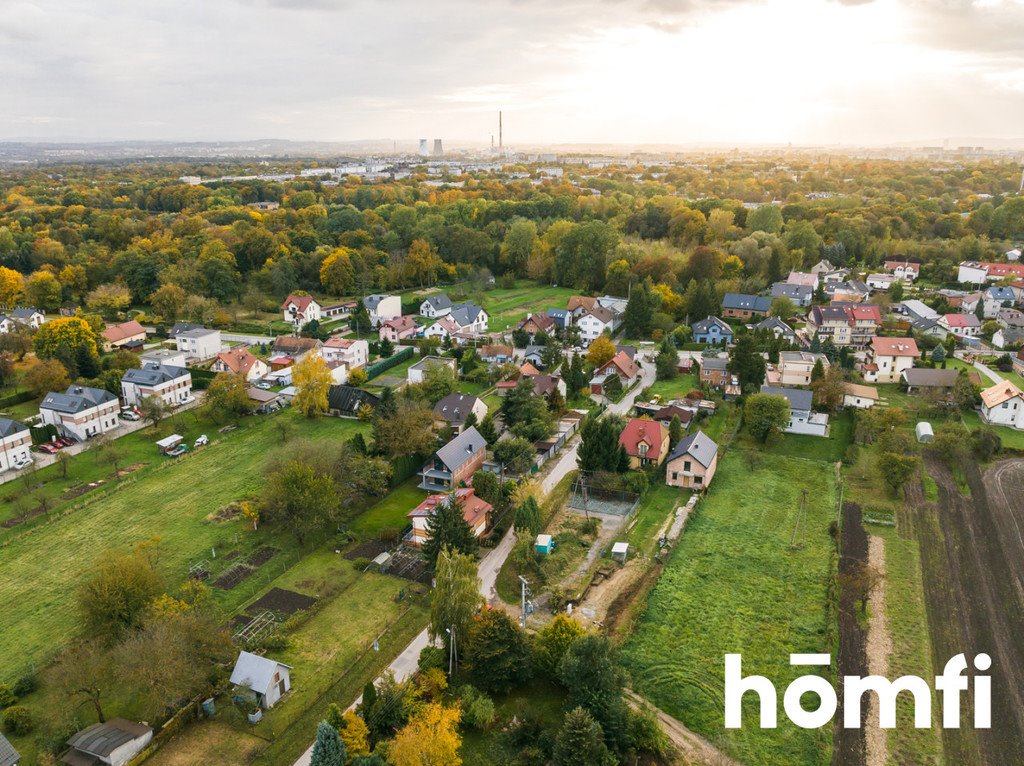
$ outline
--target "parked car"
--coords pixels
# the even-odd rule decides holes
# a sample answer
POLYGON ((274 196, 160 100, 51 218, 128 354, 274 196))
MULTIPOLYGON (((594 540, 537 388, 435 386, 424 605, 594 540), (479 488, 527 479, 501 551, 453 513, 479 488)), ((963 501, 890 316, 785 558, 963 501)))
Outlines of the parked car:
POLYGON ((125 420, 132 421, 136 421, 140 420, 140 415, 133 410, 122 410, 120 417, 125 420))
POLYGON ((188 446, 182 444, 165 453, 168 456, 172 457, 176 457, 180 456, 184 454, 188 451, 188 446))
POLYGON ((194 445, 196 447, 205 446, 210 442, 206 434, 202 434, 201 436, 196 439, 194 445))
POLYGON ((12 463, 12 467, 16 469, 20 469, 25 467, 29 465, 35 461, 30 457, 26 457, 22 459, 17 460, 12 463))
POLYGON ((56 454, 59 450, 59 448, 54 446, 52 443, 44 443, 37 446, 36 449, 41 452, 48 454, 56 454))
POLYGON ((188 396, 180 402, 180 405, 190 404, 196 400, 197 399, 193 396, 188 396))
POLYGON ((75 441, 66 437, 60 437, 62 438, 55 439, 53 443, 56 445, 59 445, 59 448, 69 447, 76 443, 75 441))
POLYGON ((255 384, 256 388, 263 390, 271 390, 271 384, 265 381, 260 381, 255 384))

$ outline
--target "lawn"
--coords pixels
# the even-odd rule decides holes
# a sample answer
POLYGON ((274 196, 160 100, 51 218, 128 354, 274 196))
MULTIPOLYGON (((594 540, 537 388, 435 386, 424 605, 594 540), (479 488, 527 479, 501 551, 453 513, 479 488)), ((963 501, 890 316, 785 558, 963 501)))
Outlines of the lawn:
POLYGON ((544 286, 521 279, 515 288, 496 288, 483 294, 482 305, 489 315, 488 331, 493 332, 502 332, 515 325, 529 314, 551 308, 566 308, 570 296, 578 294, 578 291, 567 288, 544 286))
POLYGON ((736 447, 760 450, 778 455, 833 462, 841 461, 847 448, 852 441, 853 431, 852 413, 847 412, 831 415, 829 433, 828 437, 822 437, 800 434, 782 434, 771 441, 767 446, 759 443, 744 429, 738 437, 736 443, 736 447))
POLYGON ((1022 431, 1003 426, 992 426, 981 421, 979 413, 975 411, 963 412, 962 417, 963 422, 969 429, 974 430, 980 428, 992 429, 1002 440, 1003 446, 1014 449, 1020 450, 1024 450, 1024 431, 1022 431))
POLYGON ((672 399, 683 398, 691 391, 701 389, 698 376, 694 374, 681 374, 672 379, 659 380, 647 389, 648 397, 660 396, 662 401, 666 402, 672 399))
POLYGON ((648 600, 648 607, 624 647, 624 662, 632 674, 634 687, 652 702, 745 763, 778 765, 830 763, 832 729, 802 730, 791 724, 781 711, 781 691, 806 669, 789 667, 789 653, 833 651, 835 625, 827 608, 829 580, 834 576, 835 554, 828 528, 836 516, 836 494, 831 466, 767 454, 754 470, 734 452, 723 459, 706 499, 702 502, 648 600), (757 702, 751 694, 744 697, 744 727, 738 731, 723 729, 724 654, 742 653, 744 675, 760 674, 772 679, 780 693, 779 729, 760 729, 757 724, 757 702), (803 497, 806 501, 805 532, 796 534, 797 548, 790 545, 803 497))
POLYGON ((402 529, 409 523, 405 515, 424 500, 428 493, 417 487, 418 477, 414 476, 404 482, 393 490, 383 499, 357 518, 349 528, 365 537, 373 537, 387 529, 402 529))
MULTIPOLYGON (((289 418, 299 436, 317 439, 345 440, 363 424, 337 419, 304 420, 287 411, 217 439, 205 449, 191 452, 175 461, 158 457, 150 442, 149 453, 157 464, 133 474, 113 490, 102 489, 66 505, 60 514, 51 513, 50 520, 29 529, 14 528, 0 550, 0 603, 7 605, 0 628, 4 681, 12 681, 28 669, 37 668, 78 630, 73 590, 83 574, 107 551, 129 552, 136 544, 159 536, 158 567, 170 589, 186 578, 190 562, 207 558, 215 575, 228 564, 212 557, 234 549, 243 554, 268 544, 282 550, 267 566, 268 572, 278 572, 289 557, 298 557, 293 537, 285 531, 262 530, 249 534, 240 521, 218 522, 206 518, 239 498, 256 494, 261 486, 266 458, 281 441, 273 422, 274 418, 289 418)), ((228 612, 252 592, 251 587, 215 592, 218 603, 228 612)), ((259 571, 249 579, 255 589, 262 578, 259 571)), ((87 453, 74 461, 96 462, 87 453)), ((25 491, 18 484, 12 490, 25 491)))
POLYGON ((690 495, 689 491, 665 485, 663 470, 659 470, 653 479, 654 484, 652 488, 644 497, 637 509, 625 540, 630 543, 632 554, 652 555, 657 543, 655 535, 677 504, 685 504, 690 495))
MULTIPOLYGON (((565 692, 555 684, 536 679, 503 697, 496 698, 496 721, 506 721, 515 716, 521 719, 528 717, 540 723, 543 729, 553 737, 557 732, 562 722, 565 704, 565 692)), ((516 754, 508 751, 501 741, 500 727, 496 726, 487 732, 463 731, 462 747, 458 750, 464 766, 490 766, 494 764, 514 762, 516 754)))

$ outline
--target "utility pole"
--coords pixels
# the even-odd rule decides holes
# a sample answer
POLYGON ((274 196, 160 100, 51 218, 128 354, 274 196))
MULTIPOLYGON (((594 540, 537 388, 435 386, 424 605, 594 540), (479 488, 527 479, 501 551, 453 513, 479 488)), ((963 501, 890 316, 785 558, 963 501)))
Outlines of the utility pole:
POLYGON ((528 582, 523 576, 518 576, 521 584, 521 625, 525 630, 527 617, 526 608, 526 598, 529 591, 528 582))
POLYGON ((456 633, 454 624, 445 631, 450 635, 449 648, 449 677, 452 677, 454 671, 457 666, 456 633))

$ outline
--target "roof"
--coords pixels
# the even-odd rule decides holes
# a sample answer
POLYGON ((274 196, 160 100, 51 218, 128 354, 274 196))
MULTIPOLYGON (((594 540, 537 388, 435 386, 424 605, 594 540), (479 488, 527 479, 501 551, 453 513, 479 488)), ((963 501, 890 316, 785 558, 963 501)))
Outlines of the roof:
POLYGON ((1001 302, 1007 301, 1013 303, 1016 299, 1016 295, 1013 289, 1009 287, 998 287, 994 286, 987 289, 986 292, 990 299, 997 300, 1001 302))
POLYGON ((409 369, 424 370, 430 367, 439 366, 448 366, 454 368, 456 361, 454 358, 436 356, 434 355, 429 355, 424 357, 419 361, 412 365, 409 369))
POLYGON ((172 381, 190 374, 186 369, 180 367, 149 363, 141 368, 131 368, 125 371, 121 382, 151 386, 172 381))
POLYGON ((799 351, 785 351, 779 353, 780 362, 793 363, 801 363, 814 364, 820 359, 825 367, 829 365, 828 360, 824 354, 811 352, 799 351))
POLYGON ((205 337, 214 334, 219 334, 219 330, 207 328, 199 326, 194 326, 177 333, 174 337, 196 338, 205 337))
POLYGON ((938 318, 939 314, 918 299, 909 299, 902 301, 902 306, 911 313, 923 318, 938 318))
POLYGON ((118 401, 118 397, 106 390, 71 384, 64 393, 53 392, 46 394, 41 403, 40 408, 71 414, 78 413, 105 403, 118 401))
POLYGON ((151 733, 152 729, 148 726, 120 718, 116 718, 103 723, 96 723, 76 733, 68 739, 67 744, 76 749, 92 755, 103 757, 108 756, 116 749, 133 740, 151 733))
POLYGON ((364 343, 368 342, 351 338, 344 338, 336 336, 333 336, 324 343, 324 348, 331 348, 346 349, 350 348, 357 343, 364 343))
POLYGON ((263 404, 271 402, 279 398, 279 394, 273 391, 269 391, 254 387, 248 387, 246 390, 248 397, 252 400, 263 404))
POLYGON ((718 445, 701 430, 680 440, 667 458, 671 461, 688 454, 705 468, 709 468, 717 453, 718 445))
POLYGON ((413 317, 408 315, 404 315, 396 318, 386 320, 381 325, 392 328, 398 332, 402 332, 416 328, 416 323, 413 317))
POLYGON ((166 449, 175 447, 183 441, 183 436, 177 434, 173 434, 156 441, 155 444, 162 449, 166 449))
POLYGON ((451 393, 440 400, 433 408, 434 414, 442 418, 451 424, 460 425, 465 422, 477 403, 482 401, 479 397, 458 393, 451 393))
POLYGON ((794 284, 783 282, 777 282, 772 285, 771 292, 772 297, 785 297, 799 299, 805 299, 810 298, 813 293, 813 289, 808 285, 802 284, 794 284))
POLYGON ((141 324, 136 320, 130 320, 130 321, 114 325, 110 325, 104 328, 102 335, 108 342, 114 343, 139 335, 145 335, 145 330, 141 324))
POLYGON ((913 357, 919 356, 919 351, 916 342, 913 338, 902 337, 892 338, 874 336, 871 340, 871 348, 876 356, 913 357))
MULTIPOLYGON (((463 518, 471 528, 476 527, 493 510, 493 506, 475 494, 475 488, 469 487, 456 489, 454 494, 455 500, 463 512, 463 518)), ((423 517, 432 515, 438 507, 448 500, 452 496, 445 494, 431 495, 407 514, 407 518, 423 517)))
POLYGON ((319 348, 322 344, 318 339, 284 335, 276 337, 272 349, 275 354, 281 353, 285 353, 289 354, 306 352, 315 348, 319 348))
POLYGON ((951 328, 967 328, 980 327, 981 323, 975 314, 967 314, 953 313, 944 315, 943 319, 946 325, 951 328))
POLYGON ((810 411, 812 407, 813 397, 812 392, 808 390, 789 388, 777 387, 762 385, 760 393, 773 396, 781 396, 787 399, 791 410, 802 411, 810 411))
POLYGON ((613 322, 615 315, 611 310, 602 306, 596 304, 585 311, 581 317, 588 315, 592 316, 604 324, 609 324, 613 322))
POLYGON ((851 383, 844 383, 844 394, 877 401, 879 397, 878 391, 875 387, 851 383))
POLYGON ((777 317, 771 316, 773 317, 768 317, 754 325, 754 330, 772 330, 779 329, 785 334, 793 334, 793 329, 787 324, 777 317))
POLYGON ((172 339, 187 331, 198 329, 203 329, 202 325, 184 322, 179 322, 174 324, 168 334, 172 339))
POLYGON ((958 377, 959 371, 955 369, 910 368, 903 372, 903 377, 909 386, 914 386, 951 388, 955 384, 958 377))
POLYGON ((426 304, 436 310, 448 308, 452 307, 452 302, 446 294, 442 293, 428 297, 422 302, 421 307, 426 304))
POLYGON ((269 688, 273 681, 274 674, 278 672, 278 668, 282 667, 290 669, 291 667, 280 662, 245 651, 241 651, 231 675, 230 680, 232 684, 240 685, 258 692, 262 692, 269 688))
POLYGON ((606 372, 612 367, 617 368, 626 378, 631 380, 639 375, 640 371, 637 365, 626 351, 619 350, 613 358, 600 367, 597 372, 606 372))
POLYGON ((579 308, 588 310, 596 304, 596 298, 588 296, 584 296, 574 295, 569 298, 567 308, 570 311, 574 311, 579 308))
POLYGON ((436 455, 449 469, 453 471, 463 465, 468 459, 486 446, 486 442, 475 427, 471 426, 442 447, 436 451, 436 455))
POLYGON ((722 334, 733 335, 732 329, 729 325, 719 318, 714 316, 708 316, 707 318, 695 323, 692 327, 694 334, 707 332, 713 326, 717 326, 720 330, 722 334))
POLYGON ((770 310, 771 304, 771 299, 767 297, 732 293, 728 293, 723 297, 722 304, 723 309, 744 310, 758 312, 766 312, 770 310))
POLYGON ((20 755, 2 733, 0 733, 0 766, 14 766, 20 761, 20 755))
POLYGON ((0 438, 5 438, 21 432, 28 432, 28 427, 22 424, 8 418, 0 418, 0 438))
POLYGON ((328 390, 328 410, 354 415, 363 404, 375 408, 379 403, 379 397, 362 389, 346 385, 332 385, 328 390))
POLYGON ((701 363, 701 370, 709 370, 724 371, 727 369, 728 359, 725 357, 704 357, 701 363))
POLYGON ((667 429, 658 421, 634 418, 629 420, 619 437, 619 444, 624 447, 627 453, 632 456, 640 456, 639 445, 645 443, 656 452, 660 452, 661 446, 667 434, 667 429))
POLYGON ((10 314, 11 318, 20 320, 23 319, 30 319, 37 314, 42 314, 42 312, 35 308, 29 307, 20 307, 14 309, 10 314))
POLYGON ((893 260, 886 260, 883 266, 887 269, 893 270, 900 267, 904 267, 904 270, 911 269, 916 271, 920 271, 921 264, 917 262, 893 260))
POLYGON ((222 352, 217 355, 217 360, 221 362, 231 371, 235 373, 246 373, 260 360, 254 355, 244 346, 238 346, 226 352, 222 352))
POLYGON ((788 276, 786 282, 791 285, 803 286, 812 288, 817 285, 818 279, 817 274, 791 271, 788 276))
POLYGON ((393 296, 386 294, 373 294, 363 298, 363 305, 370 311, 374 310, 382 301, 393 296))
POLYGON ((534 388, 534 395, 547 397, 553 390, 557 389, 562 380, 558 375, 552 375, 538 374, 528 376, 532 381, 534 388))
POLYGON ((518 328, 522 328, 531 321, 540 330, 544 330, 555 327, 556 323, 552 317, 545 313, 538 312, 529 315, 519 323, 518 328))
POLYGON ((997 406, 1016 397, 1024 397, 1024 395, 1018 387, 1011 382, 1003 380, 1003 382, 992 386, 980 393, 984 407, 991 408, 997 406))
POLYGON ((482 358, 491 358, 501 356, 511 357, 514 351, 512 346, 504 345, 485 345, 479 348, 478 355, 482 358))
POLYGON ((473 324, 479 320, 480 314, 484 312, 481 307, 471 303, 462 303, 453 305, 450 315, 452 319, 461 327, 473 324))
POLYGON ((299 312, 304 312, 310 304, 315 303, 319 304, 312 296, 306 295, 289 295, 283 303, 281 307, 282 310, 287 309, 290 305, 294 305, 299 312))

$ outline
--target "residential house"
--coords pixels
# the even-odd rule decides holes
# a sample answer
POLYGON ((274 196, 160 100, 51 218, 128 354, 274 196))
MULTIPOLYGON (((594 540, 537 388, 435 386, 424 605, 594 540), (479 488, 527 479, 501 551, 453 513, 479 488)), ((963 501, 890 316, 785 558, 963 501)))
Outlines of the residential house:
POLYGON ((159 348, 143 352, 139 356, 139 360, 142 365, 151 364, 162 364, 174 367, 186 367, 186 357, 185 353, 176 349, 159 348))
POLYGON ((281 663, 270 658, 254 654, 243 650, 238 657, 230 678, 230 683, 254 693, 258 704, 263 710, 273 707, 290 688, 290 674, 291 666, 281 663))
POLYGON ((245 376, 246 380, 251 382, 265 377, 271 370, 270 365, 260 358, 251 353, 247 347, 242 344, 224 352, 220 352, 211 367, 212 371, 220 373, 240 374, 245 376))
POLYGON ((146 337, 146 332, 142 325, 136 320, 132 320, 123 323, 106 326, 101 333, 103 352, 109 352, 118 348, 130 350, 141 350, 146 337))
POLYGON ((862 348, 868 344, 882 322, 881 309, 875 304, 858 304, 840 303, 827 306, 813 306, 808 314, 806 330, 809 336, 818 335, 820 342, 830 337, 835 346, 851 346, 855 348, 862 348))
POLYGON ((1024 376, 1024 348, 1021 348, 1012 358, 1014 372, 1019 375, 1024 376))
POLYGON ((872 273, 866 277, 865 282, 871 290, 880 291, 888 291, 891 286, 897 282, 902 281, 893 274, 877 273, 872 273))
POLYGON ((810 272, 819 276, 832 272, 836 270, 836 266, 826 259, 823 259, 810 268, 810 272))
POLYGON ((776 338, 781 340, 786 343, 794 344, 798 341, 795 331, 787 324, 777 317, 769 317, 752 326, 755 331, 764 331, 771 332, 776 338))
POLYGON ((380 401, 378 396, 362 389, 346 385, 332 385, 328 390, 328 413, 333 416, 347 418, 357 418, 361 409, 365 407, 371 409, 376 408, 380 401))
POLYGON ((147 397, 156 397, 169 407, 177 407, 192 400, 192 377, 190 372, 182 367, 174 367, 157 364, 149 364, 139 368, 132 368, 125 371, 121 381, 121 396, 126 405, 137 406, 147 397))
POLYGON ((923 318, 929 319, 938 320, 940 316, 937 312, 918 299, 908 299, 899 304, 903 312, 912 320, 923 318))
POLYGON ((613 374, 620 378, 623 389, 627 389, 637 381, 641 375, 641 370, 626 351, 619 351, 613 358, 595 370, 595 377, 600 375, 613 374))
POLYGON ((762 385, 760 392, 767 395, 784 397, 787 401, 789 408, 789 416, 788 423, 783 430, 787 433, 819 436, 823 437, 828 435, 828 415, 824 413, 818 413, 812 412, 813 393, 809 390, 777 387, 762 385))
POLYGON ((590 309, 597 305, 597 299, 589 296, 580 296, 576 295, 569 298, 567 306, 567 310, 571 313, 574 318, 577 318, 590 309))
POLYGON ((437 492, 448 492, 457 489, 464 483, 468 483, 474 472, 482 466, 486 455, 487 443, 474 426, 470 426, 439 449, 423 467, 419 473, 421 480, 418 486, 422 489, 437 492))
POLYGON ((43 399, 39 407, 40 420, 45 425, 53 425, 62 436, 82 441, 117 428, 120 423, 119 416, 120 404, 117 396, 105 390, 71 384, 64 393, 54 392, 48 393, 43 399))
POLYGON ((879 397, 877 388, 869 386, 851 383, 845 383, 844 388, 843 407, 848 408, 868 409, 878 403, 879 397))
POLYGON ((34 308, 16 308, 7 315, 0 315, 0 334, 5 334, 20 328, 25 328, 36 330, 46 321, 45 316, 42 312, 34 308))
POLYGON ((951 393, 959 375, 959 371, 955 369, 910 368, 903 371, 901 377, 908 393, 916 394, 923 393, 932 393, 942 395, 947 395, 951 393))
POLYGON ((1009 261, 1014 262, 1020 260, 1022 253, 1021 249, 1018 247, 1006 251, 1005 256, 1009 261))
POLYGON ((695 343, 703 343, 711 345, 728 344, 732 342, 733 332, 730 326, 719 318, 712 316, 691 325, 695 343))
POLYGON ((732 293, 726 293, 722 301, 722 317, 749 319, 755 317, 763 317, 767 315, 771 306, 771 299, 767 297, 732 293))
POLYGON ((1015 326, 1013 327, 1002 328, 994 333, 992 337, 992 344, 995 348, 1002 349, 1016 346, 1024 341, 1024 328, 1015 326))
POLYGON ((546 374, 528 375, 533 384, 534 395, 547 399, 553 393, 556 389, 564 401, 567 393, 566 384, 560 376, 546 374))
POLYGON ((426 372, 429 368, 439 366, 446 366, 450 368, 454 374, 457 370, 457 362, 454 358, 429 355, 423 358, 408 368, 407 375, 407 381, 410 385, 424 382, 426 372))
MULTIPOLYGON (((318 339, 292 336, 276 336, 271 351, 272 357, 288 357, 294 362, 302 361, 310 352, 319 353, 324 343, 318 339)), ((272 358, 270 366, 274 367, 272 358)))
POLYGON ((531 345, 524 348, 523 357, 523 361, 531 364, 539 370, 543 369, 544 365, 542 361, 544 353, 545 346, 531 345))
POLYGON ((670 423, 673 418, 678 418, 682 426, 686 429, 694 416, 697 410, 681 406, 675 403, 671 403, 662 406, 651 414, 652 419, 664 423, 670 423))
POLYGON ((322 305, 309 295, 289 295, 283 303, 281 307, 284 319, 297 327, 301 327, 311 321, 320 321, 322 317, 322 305))
POLYGON ((471 335, 479 335, 487 332, 489 319, 487 312, 480 306, 470 303, 460 303, 452 306, 449 317, 458 328, 458 332, 471 335))
POLYGON ((479 359, 489 364, 505 364, 509 362, 513 359, 514 351, 513 347, 508 345, 484 345, 479 348, 477 353, 479 359))
MULTIPOLYGON (((379 334, 380 340, 388 340, 393 343, 397 343, 402 340, 415 336, 418 331, 418 327, 414 319, 411 315, 407 315, 385 320, 379 324, 379 334)), ((439 320, 438 324, 448 319, 447 317, 439 320)))
POLYGON ((473 532, 474 537, 480 538, 487 530, 490 524, 493 507, 477 495, 472 487, 460 487, 455 490, 454 495, 440 494, 432 494, 407 514, 411 528, 403 540, 414 546, 421 547, 430 539, 429 520, 440 506, 447 502, 455 502, 463 513, 463 518, 473 532))
POLYGON ((419 311, 420 316, 435 319, 448 315, 451 311, 452 306, 452 302, 448 296, 443 293, 426 298, 421 304, 419 311))
POLYGON ((324 319, 345 319, 350 318, 357 304, 355 301, 343 301, 322 306, 321 310, 321 314, 324 319))
POLYGON ((949 333, 947 329, 936 320, 925 318, 919 318, 911 322, 911 327, 914 333, 925 335, 936 338, 940 340, 945 340, 949 333))
POLYGON ((1001 287, 993 286, 984 291, 984 306, 983 311, 985 319, 995 319, 1001 309, 1013 307, 1016 300, 1016 293, 1012 287, 1006 286, 1001 287))
POLYGON ((32 441, 31 433, 28 427, 8 418, 0 418, 0 471, 24 468, 34 461, 31 452, 32 441))
POLYGON ((621 316, 625 312, 629 299, 620 297, 607 295, 603 295, 596 299, 596 304, 612 311, 616 315, 621 316))
POLYGON ((188 362, 200 362, 214 357, 220 353, 222 347, 221 334, 220 330, 192 326, 181 330, 173 335, 177 350, 185 353, 188 362))
POLYGON ((974 284, 982 284, 986 282, 993 282, 1008 278, 1024 278, 1024 264, 1012 263, 1003 263, 964 261, 959 264, 958 279, 959 283, 974 284))
POLYGON ((1024 328, 1024 312, 1014 308, 1001 308, 996 317, 997 323, 1003 328, 1024 328))
POLYGON ((336 337, 332 337, 325 341, 320 351, 321 356, 328 362, 342 362, 351 370, 364 367, 368 364, 369 354, 369 344, 367 340, 336 337))
POLYGON ((20 328, 20 325, 8 316, 6 315, 0 314, 0 334, 7 334, 20 328))
POLYGON ((901 381, 903 371, 912 367, 915 360, 921 355, 914 338, 900 337, 893 338, 875 337, 868 348, 866 359, 862 366, 865 380, 872 383, 895 383, 901 381))
POLYGON ((433 408, 435 428, 451 427, 456 434, 461 433, 470 414, 475 415, 476 422, 480 422, 488 415, 488 407, 480 397, 453 392, 440 400, 433 408))
POLYGON ((246 393, 252 404, 254 411, 258 414, 269 414, 277 411, 285 405, 285 402, 278 392, 263 389, 251 386, 246 389, 246 393))
POLYGON ((629 456, 630 467, 636 469, 652 465, 659 465, 669 453, 669 429, 658 421, 636 418, 631 418, 619 436, 619 443, 629 456))
POLYGON ((1018 387, 1011 382, 1005 380, 981 392, 982 403, 980 410, 982 420, 988 424, 1006 426, 1018 429, 1024 429, 1024 395, 1018 387))
POLYGON ((912 282, 917 279, 920 274, 920 268, 921 264, 909 261, 887 260, 884 264, 884 269, 897 278, 905 281, 912 282))
POLYGON ((825 354, 800 351, 784 351, 779 353, 778 371, 780 386, 801 386, 810 385, 813 371, 815 365, 819 360, 826 370, 829 366, 829 362, 825 354))
POLYGON ((816 289, 819 283, 819 275, 815 273, 808 273, 795 271, 791 271, 787 278, 785 283, 790 285, 807 287, 812 292, 816 289))
POLYGON ((666 485, 689 489, 702 490, 709 486, 717 469, 718 445, 701 430, 693 434, 685 437, 676 444, 669 455, 666 465, 666 485))
POLYGON ((723 389, 730 384, 732 376, 727 369, 728 359, 725 357, 709 357, 705 356, 702 360, 700 366, 700 379, 701 383, 717 389, 723 389))
POLYGON ((572 312, 567 309, 560 309, 555 308, 547 310, 547 314, 553 319, 560 330, 565 330, 573 324, 574 316, 572 312))
POLYGON ((549 335, 553 335, 558 326, 554 319, 546 313, 535 312, 529 315, 519 322, 516 329, 521 330, 529 336, 531 342, 535 341, 537 334, 542 333, 549 335))
POLYGON ((842 282, 830 282, 826 281, 825 288, 825 292, 832 302, 842 302, 859 303, 864 301, 871 293, 871 289, 865 282, 854 280, 849 280, 842 282))
POLYGON ((938 319, 937 324, 950 333, 960 338, 977 337, 981 336, 981 321, 973 314, 947 314, 942 316, 938 319))
POLYGON ((372 294, 363 299, 363 303, 369 315, 372 327, 377 327, 384 321, 402 316, 401 298, 396 295, 372 294))
POLYGON ((18 752, 2 733, 0 733, 0 766, 18 766, 21 757, 18 752))
POLYGON ((825 285, 840 283, 846 281, 851 273, 850 269, 844 268, 839 269, 835 269, 820 275, 821 284, 825 285))
POLYGON ((785 282, 777 282, 772 285, 771 292, 772 299, 782 297, 787 298, 793 302, 797 307, 804 308, 810 306, 813 298, 813 288, 804 285, 792 284, 785 282))
POLYGON ((584 311, 575 322, 580 329, 580 337, 583 344, 588 345, 605 332, 612 333, 618 328, 618 317, 611 310, 596 304, 593 308, 584 311))
POLYGON ((93 724, 71 736, 67 741, 68 748, 60 757, 59 761, 68 766, 124 766, 145 748, 153 738, 153 730, 146 724, 133 722, 122 718, 115 718, 105 722, 93 724))

